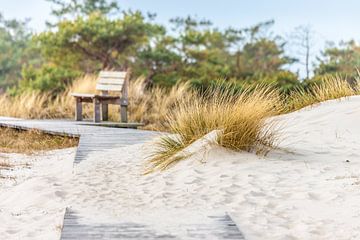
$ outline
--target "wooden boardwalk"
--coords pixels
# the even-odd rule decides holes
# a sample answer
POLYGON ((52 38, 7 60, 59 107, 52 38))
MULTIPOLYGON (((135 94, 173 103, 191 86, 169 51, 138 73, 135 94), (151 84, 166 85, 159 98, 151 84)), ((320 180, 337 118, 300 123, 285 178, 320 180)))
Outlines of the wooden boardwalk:
MULTIPOLYGON (((0 117, 0 127, 8 127, 20 129, 37 129, 50 134, 76 137, 80 137, 79 145, 75 156, 74 163, 76 164, 86 160, 93 154, 103 154, 106 159, 106 149, 114 149, 135 144, 143 143, 150 140, 159 134, 156 132, 123 128, 113 128, 101 126, 92 126, 85 122, 78 122, 67 120, 25 120, 13 118, 0 117)), ((152 227, 152 223, 142 223, 126 222, 120 221, 116 224, 98 223, 84 224, 80 221, 84 216, 73 210, 67 209, 64 219, 63 229, 61 237, 62 240, 111 239, 179 239, 176 235, 158 233, 152 227)), ((187 232, 187 239, 227 239, 232 240, 244 238, 236 225, 228 215, 224 213, 224 215, 204 216, 205 220, 212 219, 212 221, 207 221, 181 226, 183 230, 187 232)))
POLYGON ((152 131, 138 130, 127 128, 117 128, 91 125, 87 122, 79 122, 67 120, 23 120, 14 118, 0 117, 0 127, 8 127, 20 129, 37 129, 50 134, 74 137, 80 137, 79 144, 74 161, 75 164, 85 160, 91 154, 104 151, 104 150, 127 146, 135 144, 143 143, 150 140, 159 134, 152 131))

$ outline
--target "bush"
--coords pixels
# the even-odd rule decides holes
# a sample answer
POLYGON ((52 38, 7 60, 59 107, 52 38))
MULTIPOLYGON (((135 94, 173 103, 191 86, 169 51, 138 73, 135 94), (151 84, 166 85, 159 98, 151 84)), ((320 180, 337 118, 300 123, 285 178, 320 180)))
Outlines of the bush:
POLYGON ((255 82, 259 82, 266 85, 272 86, 278 89, 282 94, 287 95, 294 90, 298 88, 301 88, 302 86, 301 82, 298 80, 298 76, 293 73, 289 71, 280 71, 273 74, 266 76, 259 76, 258 79, 257 78, 255 82))
POLYGON ((65 91, 67 85, 70 85, 73 80, 81 74, 75 71, 61 68, 48 65, 44 65, 39 69, 35 69, 31 67, 27 67, 22 70, 22 79, 19 83, 19 86, 10 90, 10 93, 13 95, 19 94, 19 93, 28 91, 29 92, 33 91, 48 92, 55 94, 65 91))

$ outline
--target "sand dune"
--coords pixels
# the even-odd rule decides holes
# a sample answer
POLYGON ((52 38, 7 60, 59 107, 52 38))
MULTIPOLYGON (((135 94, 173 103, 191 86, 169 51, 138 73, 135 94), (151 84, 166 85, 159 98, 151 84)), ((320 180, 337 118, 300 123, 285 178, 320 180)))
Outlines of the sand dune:
MULTIPOLYGON (((94 157, 75 166, 72 173, 72 158, 73 150, 65 150, 48 153, 35 162, 31 170, 18 170, 19 175, 27 175, 15 184, 2 183, 0 195, 0 234, 8 239, 53 239, 59 235, 59 228, 65 206, 70 206, 85 212, 92 212, 96 219, 110 222, 120 219, 143 221, 153 221, 161 231, 177 231, 176 225, 182 222, 195 221, 197 215, 218 212, 229 212, 248 239, 360 239, 360 97, 352 97, 347 99, 330 101, 289 114, 277 117, 282 126, 283 138, 279 149, 271 152, 266 156, 258 156, 252 153, 234 152, 218 147, 200 145, 196 155, 185 160, 166 171, 142 175, 144 158, 152 148, 151 144, 139 145, 123 148, 121 156, 109 150, 106 157, 94 157), (176 215, 177 219, 170 217, 176 215)), ((9 158, 18 158, 15 154, 9 158)))

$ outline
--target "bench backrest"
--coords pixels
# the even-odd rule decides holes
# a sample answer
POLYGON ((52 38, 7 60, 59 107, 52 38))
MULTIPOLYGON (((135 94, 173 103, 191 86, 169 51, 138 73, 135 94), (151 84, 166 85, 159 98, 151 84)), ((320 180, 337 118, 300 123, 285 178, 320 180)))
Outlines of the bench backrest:
POLYGON ((105 92, 110 91, 117 91, 124 92, 124 91, 127 87, 128 76, 128 72, 112 71, 101 71, 97 82, 96 89, 97 90, 105 92))

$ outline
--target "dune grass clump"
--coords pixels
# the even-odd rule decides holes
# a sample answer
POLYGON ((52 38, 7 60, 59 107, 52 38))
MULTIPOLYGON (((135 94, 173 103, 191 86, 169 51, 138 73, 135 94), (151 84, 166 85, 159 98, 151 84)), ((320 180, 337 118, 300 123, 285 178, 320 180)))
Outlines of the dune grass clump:
POLYGON ((299 89, 292 92, 286 101, 286 112, 296 111, 304 107, 316 104, 325 101, 334 99, 338 99, 344 97, 352 96, 358 94, 359 90, 357 86, 353 86, 345 80, 338 76, 336 77, 330 77, 325 79, 320 83, 316 84, 312 86, 307 90, 299 89))
POLYGON ((182 152, 185 148, 208 133, 214 130, 220 130, 216 142, 220 146, 237 151, 254 151, 258 153, 263 153, 268 151, 268 149, 276 147, 276 140, 278 139, 277 130, 274 120, 268 118, 278 114, 282 111, 280 97, 277 91, 264 87, 256 87, 236 93, 230 88, 215 88, 202 95, 198 95, 195 93, 189 93, 187 97, 178 101, 174 110, 167 115, 166 123, 170 132, 175 135, 164 136, 157 144, 157 149, 150 158, 148 168, 148 172, 156 170, 163 170, 175 163, 186 157, 182 152))
POLYGON ((78 138, 59 136, 52 135, 48 134, 35 130, 28 130, 28 131, 2 127, 0 127, 0 152, 5 153, 18 153, 31 154, 36 152, 50 150, 67 148, 74 147, 78 145, 78 138))

